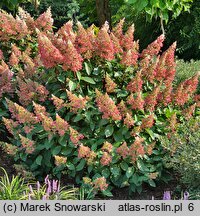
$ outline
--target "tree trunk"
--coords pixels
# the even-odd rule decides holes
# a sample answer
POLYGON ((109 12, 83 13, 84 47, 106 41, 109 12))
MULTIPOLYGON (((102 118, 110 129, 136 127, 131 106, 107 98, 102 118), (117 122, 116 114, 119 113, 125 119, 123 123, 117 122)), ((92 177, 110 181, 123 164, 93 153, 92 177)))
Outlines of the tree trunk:
POLYGON ((109 4, 109 0, 96 0, 96 7, 98 19, 99 24, 100 28, 106 21, 110 24, 109 25, 111 29, 111 14, 109 4))

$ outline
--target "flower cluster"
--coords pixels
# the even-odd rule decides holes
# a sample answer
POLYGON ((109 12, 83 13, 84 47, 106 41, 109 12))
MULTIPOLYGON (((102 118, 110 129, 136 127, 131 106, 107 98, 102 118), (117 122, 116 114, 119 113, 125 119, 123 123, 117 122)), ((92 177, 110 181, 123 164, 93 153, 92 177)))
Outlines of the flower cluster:
POLYGON ((13 73, 9 70, 4 70, 2 73, 0 69, 0 99, 4 93, 12 93, 13 91, 13 87, 12 83, 13 73))
POLYGON ((61 99, 52 94, 51 100, 52 98, 53 103, 57 110, 59 110, 66 106, 67 105, 63 103, 65 103, 64 100, 61 99))
POLYGON ((69 126, 68 122, 63 119, 57 114, 56 115, 55 127, 59 135, 62 136, 64 135, 67 130, 68 132, 69 126))
POLYGON ((134 110, 143 110, 145 101, 144 100, 142 97, 142 93, 140 92, 136 93, 135 95, 131 94, 127 99, 127 104, 131 105, 131 108, 134 110))
POLYGON ((124 118, 124 123, 128 128, 132 128, 130 127, 134 126, 134 121, 132 117, 129 113, 127 113, 125 119, 124 118))
POLYGON ((131 92, 132 93, 140 92, 142 90, 142 86, 143 82, 141 75, 141 71, 139 72, 137 72, 136 76, 133 78, 132 79, 128 84, 127 86, 127 90, 131 92))
POLYGON ((135 163, 139 155, 140 156, 144 156, 145 152, 144 147, 142 144, 142 143, 144 140, 144 139, 140 137, 136 137, 134 142, 135 143, 131 144, 129 151, 129 154, 131 158, 131 160, 134 164, 135 163))
POLYGON ((121 120, 121 118, 122 118, 120 113, 118 109, 113 100, 109 97, 107 93, 104 95, 96 89, 96 102, 99 109, 103 114, 102 118, 108 119, 110 118, 114 120, 121 120))
POLYGON ((83 146, 85 145, 81 144, 78 149, 78 158, 88 158, 90 155, 91 150, 90 149, 88 146, 83 146))
POLYGON ((126 142, 124 142, 121 146, 116 149, 116 151, 123 159, 127 157, 129 154, 129 149, 126 142))
POLYGON ((99 190, 102 191, 106 190, 108 186, 108 183, 107 185, 105 177, 100 177, 98 178, 93 181, 94 187, 94 188, 99 190))
POLYGON ((113 145, 110 143, 106 141, 106 143, 105 141, 101 149, 103 151, 107 151, 105 152, 111 153, 113 149, 113 145))
POLYGON ((79 134, 76 130, 71 127, 69 127, 70 133, 70 139, 72 143, 76 146, 77 146, 80 140, 84 138, 84 135, 83 134, 79 134))
POLYGON ((106 84, 105 85, 106 91, 107 93, 111 93, 114 92, 117 85, 110 77, 107 73, 105 79, 106 84))
POLYGON ((103 152, 103 154, 100 160, 101 165, 105 166, 109 165, 112 161, 112 156, 107 152, 103 152))
POLYGON ((81 97, 78 97, 74 94, 71 92, 67 90, 66 90, 70 103, 68 105, 70 108, 72 112, 77 113, 78 110, 81 110, 85 108, 87 100, 84 98, 80 96, 81 97))
POLYGON ((142 119, 141 129, 142 128, 143 129, 147 128, 151 128, 153 126, 154 122, 154 114, 152 114, 148 116, 147 117, 142 119))
POLYGON ((19 134, 19 135, 21 142, 22 147, 24 148, 26 153, 28 154, 32 154, 33 153, 35 149, 34 144, 35 146, 35 142, 34 141, 27 138, 19 134))
POLYGON ((55 163, 56 166, 60 166, 66 163, 67 159, 68 158, 64 157, 56 155, 55 157, 54 155, 55 163))

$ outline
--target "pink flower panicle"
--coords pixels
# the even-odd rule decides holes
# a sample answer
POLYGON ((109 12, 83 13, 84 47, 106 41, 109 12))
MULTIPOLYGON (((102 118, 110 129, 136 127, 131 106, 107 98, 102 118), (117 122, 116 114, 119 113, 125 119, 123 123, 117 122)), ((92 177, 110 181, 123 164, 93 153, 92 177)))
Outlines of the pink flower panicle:
POLYGON ((110 37, 113 44, 114 54, 123 53, 123 50, 120 44, 120 42, 118 38, 111 32, 110 37))
POLYGON ((132 128, 130 127, 134 126, 134 121, 132 117, 129 113, 127 113, 125 119, 124 118, 124 123, 128 128, 132 128))
POLYGON ((117 84, 112 80, 108 74, 107 73, 105 79, 106 85, 105 83, 106 91, 107 93, 111 93, 115 91, 115 89, 117 86, 117 84))
POLYGON ((3 60, 4 59, 4 55, 2 50, 0 48, 0 60, 3 60))
POLYGON ((120 63, 127 66, 135 66, 137 65, 137 61, 139 57, 139 53, 138 51, 139 47, 138 40, 136 43, 134 40, 132 48, 128 50, 123 52, 121 61, 120 63))
POLYGON ((105 177, 100 177, 98 178, 93 181, 94 184, 94 188, 98 190, 103 191, 107 189, 108 185, 106 182, 106 181, 105 177))
POLYGON ((72 143, 76 146, 80 143, 78 142, 84 138, 84 135, 83 134, 79 134, 76 130, 71 127, 69 127, 70 133, 70 139, 72 143))
POLYGON ((144 140, 144 139, 140 137, 136 137, 134 142, 130 147, 130 151, 129 149, 131 160, 134 164, 135 163, 139 155, 140 156, 144 156, 145 152, 144 147, 142 144, 142 143, 144 140))
POLYGON ((12 82, 13 74, 10 70, 5 70, 2 72, 0 72, 0 99, 4 93, 12 93, 14 89, 13 88, 12 82))
POLYGON ((151 112, 153 112, 155 108, 155 107, 157 104, 157 98, 160 90, 160 86, 157 86, 151 93, 146 96, 145 101, 145 109, 151 112))
POLYGON ((111 153, 113 149, 113 145, 110 143, 106 141, 105 143, 104 141, 104 144, 101 149, 103 151, 107 151, 105 152, 111 153))
POLYGON ((143 110, 144 108, 144 99, 142 98, 142 94, 143 93, 139 92, 135 95, 131 94, 127 99, 127 104, 131 105, 131 108, 134 110, 143 110))
POLYGON ((65 132, 67 132, 69 128, 69 126, 68 122, 63 119, 56 113, 56 119, 55 126, 57 131, 60 136, 64 136, 65 132))
POLYGON ((45 86, 42 85, 38 83, 31 80, 23 80, 18 77, 17 79, 19 87, 19 91, 18 89, 17 93, 18 94, 20 103, 26 106, 32 102, 33 100, 36 101, 44 102, 47 98, 49 92, 48 91, 45 86))
POLYGON ((19 134, 22 146, 22 148, 24 148, 26 153, 28 154, 32 154, 34 152, 35 148, 34 146, 35 142, 34 141, 27 138, 19 134))
POLYGON ((152 114, 148 116, 147 117, 142 119, 141 129, 142 127, 142 129, 151 128, 153 126, 154 122, 154 115, 152 114))
POLYGON ((70 69, 71 70, 74 72, 76 72, 82 69, 82 65, 83 59, 82 57, 78 52, 71 41, 69 39, 68 42, 67 41, 65 52, 62 52, 63 56, 64 56, 63 63, 63 69, 66 70, 70 69))
POLYGON ((175 105, 183 106, 189 99, 189 95, 187 89, 184 89, 184 83, 180 83, 173 93, 172 94, 172 98, 175 105))
POLYGON ((110 61, 114 59, 114 47, 111 39, 108 33, 108 30, 109 28, 107 23, 105 23, 103 27, 102 27, 98 33, 95 44, 96 45, 95 48, 96 55, 100 56, 102 58, 110 61))
POLYGON ((9 64, 14 67, 15 66, 17 66, 18 65, 22 54, 18 47, 15 45, 12 46, 11 55, 9 59, 9 64))
POLYGON ((173 113, 169 120, 169 127, 172 132, 174 132, 176 129, 177 121, 177 117, 175 112, 174 115, 173 113))
POLYGON ((112 161, 112 156, 107 152, 103 152, 103 154, 100 160, 101 165, 105 166, 109 165, 112 161))
POLYGON ((115 36, 116 37, 117 37, 120 42, 121 42, 124 35, 123 34, 123 26, 125 21, 124 17, 123 19, 121 19, 119 23, 113 28, 113 32, 115 36))
POLYGON ((196 103, 194 103, 194 104, 190 106, 182 111, 183 117, 184 115, 186 119, 189 120, 191 118, 195 111, 196 105, 196 103))
POLYGON ((11 120, 13 119, 9 119, 2 117, 2 119, 4 123, 4 124, 6 127, 9 133, 13 135, 14 137, 14 132, 13 131, 18 127, 19 123, 16 121, 11 120))
POLYGON ((81 144, 78 149, 78 158, 89 158, 90 156, 91 151, 89 147, 87 146, 83 146, 85 145, 81 144))
POLYGON ((33 101, 34 111, 35 114, 39 122, 41 122, 43 120, 43 116, 40 114, 43 114, 44 116, 48 116, 48 112, 47 114, 46 109, 45 107, 41 105, 36 103, 33 101))
POLYGON ((135 76, 135 78, 134 76, 128 84, 126 89, 132 93, 140 92, 142 89, 143 81, 141 75, 141 71, 139 72, 137 72, 135 76))
POLYGON ((47 36, 41 33, 39 33, 38 39, 38 43, 39 53, 41 57, 41 59, 44 65, 47 69, 56 66, 58 64, 63 62, 63 56, 57 48, 55 47, 47 36))
POLYGON ((78 97, 74 94, 71 92, 67 90, 66 90, 70 103, 68 105, 70 108, 72 112, 77 113, 78 110, 81 110, 85 108, 86 106, 87 99, 86 101, 86 99, 82 97, 78 97))
POLYGON ((20 16, 21 20, 25 21, 25 22, 27 26, 29 31, 33 31, 35 28, 35 22, 34 20, 29 13, 25 11, 20 7, 18 9, 19 18, 20 16))
POLYGON ((158 94, 158 100, 160 103, 161 101, 164 106, 165 106, 171 102, 172 98, 172 92, 173 86, 172 88, 172 83, 169 83, 168 85, 168 82, 164 90, 158 94))
POLYGON ((124 142, 121 146, 116 149, 116 151, 124 160, 129 154, 129 149, 126 142, 124 142))
POLYGON ((117 106, 117 107, 119 110, 122 117, 126 117, 126 114, 129 113, 131 115, 132 112, 127 108, 123 100, 121 100, 121 101, 117 106))
POLYGON ((158 54, 163 46, 164 39, 165 39, 164 35, 160 35, 157 39, 150 44, 149 44, 147 48, 142 51, 141 56, 143 58, 144 58, 148 56, 154 57, 152 56, 158 55, 158 54))
POLYGON ((65 102, 63 102, 65 101, 61 99, 52 94, 51 101, 52 99, 53 103, 57 110, 59 110, 66 106, 65 102))
POLYGON ((46 12, 45 12, 38 17, 35 21, 35 27, 39 29, 41 31, 52 31, 53 24, 53 20, 50 7, 49 7, 46 12))
POLYGON ((40 113, 40 117, 41 119, 42 125, 45 131, 47 131, 47 132, 55 134, 56 132, 56 122, 54 122, 52 118, 47 116, 42 113, 40 113))
POLYGON ((155 142, 154 142, 150 144, 146 147, 146 153, 149 155, 151 155, 153 151, 153 149, 155 146, 155 142))
POLYGON ((187 92, 190 96, 196 91, 198 84, 199 80, 198 79, 200 75, 200 72, 198 73, 189 79, 187 79, 187 80, 183 82, 183 87, 187 92))
POLYGON ((122 117, 118 109, 113 100, 109 97, 107 93, 104 95, 96 89, 96 102, 99 109, 103 114, 102 118, 107 119, 111 118, 112 119, 115 121, 117 120, 121 120, 122 117))
POLYGON ((97 155, 94 151, 90 151, 90 152, 87 158, 87 164, 90 165, 94 164, 96 161, 95 159, 97 155))
POLYGON ((77 23, 78 29, 76 39, 76 48, 78 52, 88 59, 88 58, 92 57, 93 45, 89 39, 88 40, 88 35, 86 30, 85 30, 80 22, 77 23))
POLYGON ((134 41, 134 25, 131 25, 128 29, 124 36, 123 35, 122 42, 122 46, 125 50, 129 50, 132 49, 132 48, 134 44, 133 39, 134 41))

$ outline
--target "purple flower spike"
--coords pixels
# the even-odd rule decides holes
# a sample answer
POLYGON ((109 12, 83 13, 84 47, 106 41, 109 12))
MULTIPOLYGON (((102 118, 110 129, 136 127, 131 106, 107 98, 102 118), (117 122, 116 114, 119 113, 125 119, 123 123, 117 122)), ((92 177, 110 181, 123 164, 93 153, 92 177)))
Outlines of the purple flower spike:
POLYGON ((37 182, 37 191, 41 190, 40 189, 40 184, 38 180, 37 182))
POLYGON ((31 194, 29 192, 28 199, 29 200, 33 200, 31 198, 31 194))
POLYGON ((51 188, 51 181, 49 179, 47 183, 48 184, 47 193, 47 195, 50 195, 52 191, 51 188))
POLYGON ((170 191, 165 191, 163 196, 163 200, 171 200, 171 196, 170 191))
POLYGON ((42 200, 47 200, 47 198, 45 194, 42 198, 42 200))
POLYGON ((186 192, 184 192, 183 200, 188 200, 189 198, 189 194, 186 190, 186 192))
POLYGON ((58 181, 57 193, 61 192, 60 191, 60 181, 58 181))
POLYGON ((53 180, 53 192, 56 192, 57 190, 58 185, 57 187, 58 180, 57 182, 57 180, 53 180))
POLYGON ((34 194, 33 189, 31 185, 29 185, 30 192, 33 194, 34 194))
POLYGON ((49 179, 49 175, 47 175, 45 179, 45 184, 48 184, 49 179))

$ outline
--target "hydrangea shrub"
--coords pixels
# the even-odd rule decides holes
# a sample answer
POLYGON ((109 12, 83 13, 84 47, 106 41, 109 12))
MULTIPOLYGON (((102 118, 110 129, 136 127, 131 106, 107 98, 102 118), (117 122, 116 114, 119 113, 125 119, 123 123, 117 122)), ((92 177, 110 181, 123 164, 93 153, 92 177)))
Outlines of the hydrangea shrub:
POLYGON ((7 153, 13 155, 16 161, 22 164, 33 173, 36 177, 41 178, 49 174, 60 176, 64 173, 75 179, 77 183, 91 183, 104 192, 114 186, 120 187, 129 186, 132 191, 141 191, 143 182, 155 187, 155 180, 163 178, 164 164, 161 158, 168 153, 160 143, 160 136, 170 136, 176 129, 176 122, 180 122, 194 115, 199 115, 199 95, 194 94, 198 83, 198 74, 184 81, 177 86, 172 85, 176 71, 174 58, 176 43, 172 44, 164 53, 161 49, 164 41, 164 35, 160 36, 143 51, 139 53, 139 41, 134 41, 134 26, 130 26, 127 32, 123 32, 123 19, 110 33, 107 22, 101 29, 92 26, 86 29, 78 22, 76 26, 70 21, 54 33, 50 9, 35 20, 26 12, 20 9, 19 15, 15 18, 4 12, 0 12, 0 33, 1 49, 0 58, 1 102, 10 113, 3 116, 2 121, 9 133, 10 143, 4 143, 3 147, 7 153))

